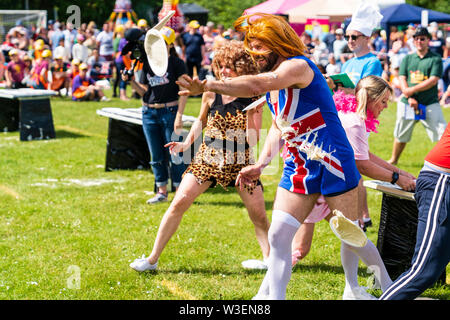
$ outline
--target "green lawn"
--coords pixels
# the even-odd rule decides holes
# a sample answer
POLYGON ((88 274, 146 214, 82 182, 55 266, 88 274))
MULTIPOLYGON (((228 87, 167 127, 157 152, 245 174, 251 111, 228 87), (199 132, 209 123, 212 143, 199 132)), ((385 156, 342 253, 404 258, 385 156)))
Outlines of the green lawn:
MULTIPOLYGON (((245 271, 241 266, 243 259, 262 258, 251 221, 236 192, 213 189, 200 196, 186 214, 179 229, 170 242, 159 261, 159 272, 140 274, 128 267, 129 263, 143 254, 149 254, 160 220, 169 203, 150 206, 145 203, 153 189, 153 175, 147 170, 125 170, 109 172, 104 171, 108 119, 97 115, 96 110, 103 107, 139 107, 139 100, 124 103, 117 99, 103 103, 93 102, 75 103, 66 98, 54 97, 51 101, 57 139, 52 140, 21 142, 18 132, 0 133, 0 299, 251 299, 256 293, 265 273, 245 271)), ((287 293, 287 299, 341 299, 344 286, 344 276, 340 261, 340 244, 324 221, 317 224, 314 242, 310 254, 294 269, 287 293)), ((399 166, 417 175, 422 165, 424 156, 433 147, 420 124, 400 160, 399 166)), ((381 115, 379 133, 370 135, 370 145, 373 152, 387 160, 390 156, 396 109, 392 106, 381 115)), ((367 231, 368 237, 376 244, 381 202, 381 193, 368 190, 369 207, 375 225, 367 231)), ((270 217, 274 197, 282 166, 261 178, 265 188, 266 209, 270 217)), ((447 285, 426 290, 425 296, 446 300, 450 298, 450 289, 447 285)), ((185 113, 196 116, 200 106, 200 98, 190 98, 185 113)), ((360 267, 360 284, 367 285, 370 276, 361 262, 360 267)), ((264 111, 264 124, 267 129, 271 121, 268 109, 264 111)), ((450 121, 450 110, 445 110, 446 119, 450 121)))

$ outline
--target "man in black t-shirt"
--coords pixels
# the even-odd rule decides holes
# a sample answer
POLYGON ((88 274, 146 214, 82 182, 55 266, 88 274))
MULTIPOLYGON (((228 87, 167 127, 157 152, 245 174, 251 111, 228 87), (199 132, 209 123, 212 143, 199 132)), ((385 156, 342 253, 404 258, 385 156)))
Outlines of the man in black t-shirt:
MULTIPOLYGON (((186 166, 183 162, 181 157, 170 155, 165 145, 172 141, 180 141, 180 135, 182 127, 182 116, 186 105, 187 97, 178 96, 179 86, 175 83, 182 75, 187 73, 185 63, 178 57, 172 44, 175 38, 175 33, 173 29, 167 27, 163 27, 161 33, 166 43, 169 54, 167 71, 162 77, 156 76, 152 70, 143 70, 141 77, 137 83, 134 78, 130 80, 131 85, 142 98, 142 115, 143 129, 147 142, 151 156, 150 164, 155 178, 155 183, 157 191, 156 195, 147 201, 148 205, 167 201, 168 195, 167 187, 169 176, 169 169, 173 187, 178 187, 186 166)), ((123 75, 123 80, 128 81, 128 76, 123 75)))

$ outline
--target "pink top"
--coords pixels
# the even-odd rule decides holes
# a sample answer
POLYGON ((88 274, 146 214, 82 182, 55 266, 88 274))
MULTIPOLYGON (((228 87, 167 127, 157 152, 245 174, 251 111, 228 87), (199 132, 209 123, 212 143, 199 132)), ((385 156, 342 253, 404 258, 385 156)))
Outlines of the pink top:
POLYGON ((369 160, 369 146, 368 142, 369 132, 367 132, 365 122, 361 119, 359 115, 355 113, 345 113, 339 112, 338 114, 342 124, 346 132, 349 141, 353 149, 355 157, 355 160, 369 160))

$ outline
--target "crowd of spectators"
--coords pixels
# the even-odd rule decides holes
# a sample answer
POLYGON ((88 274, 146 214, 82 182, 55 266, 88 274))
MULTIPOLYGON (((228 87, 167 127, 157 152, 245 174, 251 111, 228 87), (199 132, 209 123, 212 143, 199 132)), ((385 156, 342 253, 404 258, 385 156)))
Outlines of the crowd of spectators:
MULTIPOLYGON (((99 29, 95 22, 84 23, 77 29, 70 23, 49 20, 47 28, 25 28, 20 21, 6 35, 0 49, 0 87, 17 88, 26 87, 40 89, 49 89, 57 91, 62 95, 72 95, 73 100, 98 99, 105 101, 110 99, 102 92, 108 88, 112 88, 112 97, 118 97, 124 101, 139 97, 133 92, 131 97, 127 96, 127 83, 121 80, 120 73, 131 65, 130 56, 122 56, 121 51, 127 42, 124 35, 128 28, 140 28, 144 31, 150 27, 145 19, 140 19, 137 23, 129 22, 115 26, 113 21, 105 22, 99 29), (95 94, 80 98, 74 95, 73 85, 87 81, 95 84, 95 94), (80 79, 74 80, 80 73, 80 66, 87 71, 84 76, 90 80, 80 79)), ((197 75, 201 79, 212 77, 211 64, 215 46, 230 39, 242 40, 242 35, 231 29, 225 29, 223 25, 215 25, 213 21, 201 26, 198 21, 192 20, 176 31, 175 49, 179 56, 186 64, 190 75, 197 75)), ((343 25, 334 24, 329 27, 329 32, 324 32, 320 26, 315 25, 312 31, 305 31, 300 36, 307 48, 307 54, 319 67, 326 76, 340 73, 342 65, 354 55, 348 47, 343 25)), ((383 77, 391 83, 397 92, 398 72, 402 58, 415 51, 412 36, 417 25, 411 24, 402 28, 393 27, 389 34, 390 38, 386 39, 386 31, 381 29, 374 30, 370 43, 370 51, 378 57, 383 67, 383 77)), ((450 36, 446 35, 447 29, 432 22, 428 27, 431 37, 429 44, 430 50, 442 56, 444 73, 439 86, 441 96, 448 100, 446 92, 449 82, 449 72, 450 36)), ((87 91, 89 86, 81 85, 82 90, 87 91)))

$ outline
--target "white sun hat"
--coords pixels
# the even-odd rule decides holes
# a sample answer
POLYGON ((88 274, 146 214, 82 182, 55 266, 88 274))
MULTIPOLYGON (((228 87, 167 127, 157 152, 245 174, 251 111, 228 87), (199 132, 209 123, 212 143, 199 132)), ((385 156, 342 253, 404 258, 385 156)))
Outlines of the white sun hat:
POLYGON ((338 210, 333 211, 334 216, 329 220, 330 227, 337 237, 342 241, 351 246, 358 247, 364 247, 367 243, 367 237, 363 230, 358 225, 354 224, 351 220, 347 218, 338 210))
POLYGON ((162 77, 166 73, 168 65, 168 55, 167 50, 166 43, 160 31, 173 15, 176 11, 172 10, 163 18, 151 29, 147 31, 145 38, 144 45, 145 51, 147 55, 147 59, 151 68, 155 75, 162 77))
POLYGON ((354 13, 353 13, 351 21, 346 30, 353 30, 358 31, 364 34, 365 36, 370 37, 372 34, 373 30, 379 26, 381 21, 383 17, 379 11, 379 8, 373 4, 369 2, 362 2, 358 7, 354 13))

